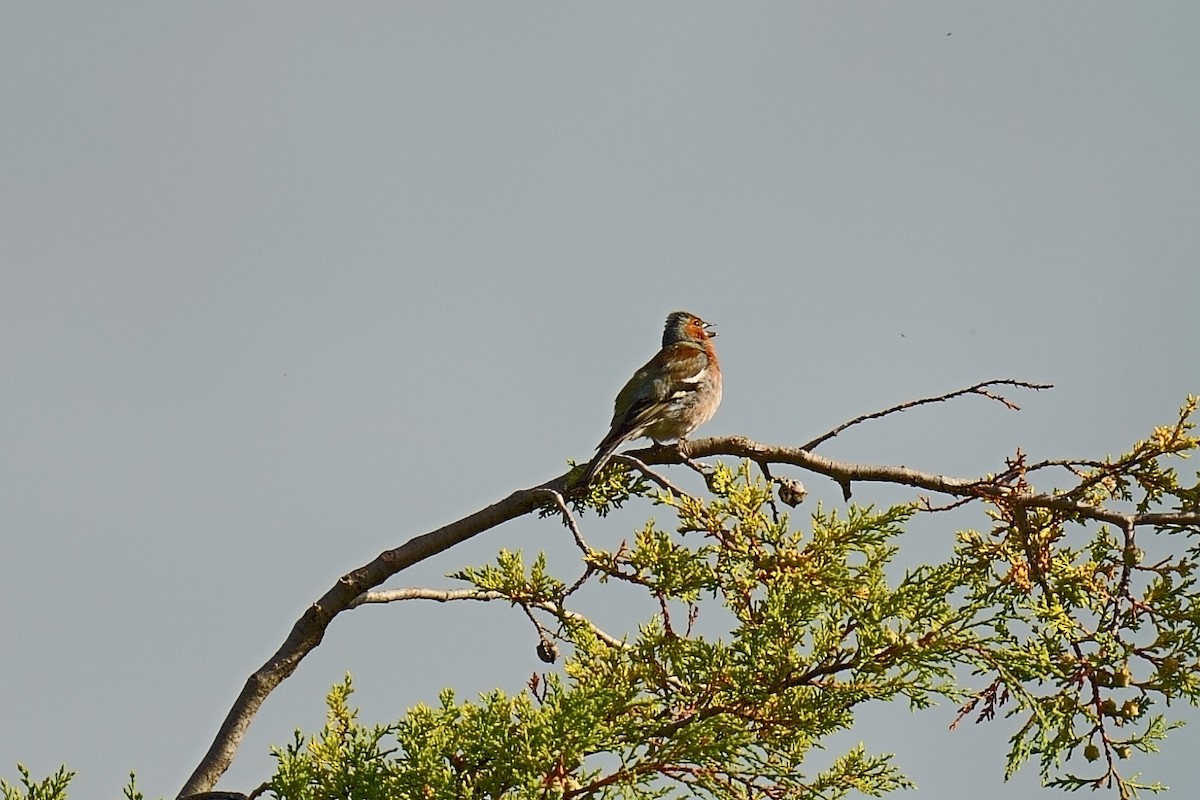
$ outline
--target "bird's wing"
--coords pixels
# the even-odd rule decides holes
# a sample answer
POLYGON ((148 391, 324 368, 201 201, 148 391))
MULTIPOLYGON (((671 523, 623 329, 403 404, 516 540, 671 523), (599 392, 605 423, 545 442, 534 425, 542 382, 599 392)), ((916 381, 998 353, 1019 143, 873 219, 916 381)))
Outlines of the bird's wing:
POLYGON ((618 395, 614 404, 612 427, 606 441, 622 438, 652 423, 659 405, 698 389, 702 378, 709 366, 708 358, 703 348, 689 342, 680 342, 666 347, 635 373, 618 395))

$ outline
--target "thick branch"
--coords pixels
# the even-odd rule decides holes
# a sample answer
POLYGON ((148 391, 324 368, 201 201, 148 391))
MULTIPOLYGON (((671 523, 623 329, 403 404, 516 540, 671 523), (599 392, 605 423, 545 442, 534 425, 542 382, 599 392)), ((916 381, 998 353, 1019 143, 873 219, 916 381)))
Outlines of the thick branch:
MULTIPOLYGON (((688 452, 690 457, 729 456, 774 464, 788 464, 827 476, 842 486, 848 499, 850 485, 855 482, 888 483, 910 486, 953 497, 1000 500, 1029 508, 1046 508, 1078 515, 1083 518, 1123 526, 1194 526, 1200 523, 1200 514, 1184 512, 1127 514, 1076 500, 1069 496, 1024 492, 989 478, 967 479, 920 471, 903 466, 865 465, 837 461, 800 448, 764 444, 739 436, 702 439, 688 442, 688 452)), ((683 464, 674 447, 652 447, 630 453, 649 464, 683 464)))
POLYGON ((267 697, 282 681, 293 673, 303 658, 321 643, 328 625, 360 595, 409 567, 507 521, 531 512, 545 503, 547 489, 562 491, 565 485, 565 475, 538 487, 516 491, 503 500, 436 530, 414 538, 397 548, 385 551, 368 564, 344 576, 300 617, 279 650, 250 677, 228 713, 207 753, 180 792, 180 798, 209 791, 230 765, 251 721, 267 697))

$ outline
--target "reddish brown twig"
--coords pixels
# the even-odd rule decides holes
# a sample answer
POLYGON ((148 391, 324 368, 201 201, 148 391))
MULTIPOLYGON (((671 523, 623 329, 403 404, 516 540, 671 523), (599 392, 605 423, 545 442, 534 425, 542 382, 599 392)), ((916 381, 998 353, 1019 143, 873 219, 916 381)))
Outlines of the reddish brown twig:
POLYGON ((1017 405, 999 394, 989 391, 989 387, 1002 385, 1035 390, 1043 390, 1053 388, 1052 384, 1039 384, 1011 379, 997 379, 983 382, 941 395, 928 397, 906 402, 878 411, 865 414, 844 423, 801 446, 801 450, 811 450, 849 428, 867 421, 880 418, 891 414, 901 412, 923 405, 947 401, 957 397, 969 394, 977 394, 1001 403, 1011 410, 1020 410, 1017 405))

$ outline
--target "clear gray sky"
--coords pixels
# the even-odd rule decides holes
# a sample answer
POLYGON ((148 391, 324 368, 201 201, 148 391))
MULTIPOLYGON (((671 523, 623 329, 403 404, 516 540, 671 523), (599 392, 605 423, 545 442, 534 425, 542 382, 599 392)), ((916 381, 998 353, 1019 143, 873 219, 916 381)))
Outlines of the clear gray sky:
MULTIPOLYGON (((726 402, 705 431, 797 444, 858 413, 999 376, 1055 382, 1055 391, 1019 399, 1019 415, 979 399, 913 413, 829 443, 828 455, 972 476, 994 470, 1019 446, 1038 457, 1100 457, 1123 450, 1200 389, 1196 352, 1200 281, 1200 5, 1080 3, 509 4, 8 3, 0 7, 0 679, 0 774, 14 779, 17 759, 44 775, 63 761, 79 771, 74 797, 115 797, 131 768, 148 794, 172 796, 197 762, 247 675, 277 648, 296 617, 342 573, 409 538, 562 471, 568 458, 583 459, 605 431, 615 390, 656 348, 664 314, 683 307, 719 324, 726 402)), ((496 685, 514 692, 540 664, 527 623, 508 608, 411 605, 362 609, 339 620, 321 646, 265 705, 224 785, 248 791, 272 772, 267 747, 320 725, 326 687, 353 671, 367 721, 389 720, 450 684, 467 696, 496 685)), ((898 708, 868 714, 850 739, 896 753, 928 798, 1029 796, 1034 773, 1001 783, 1007 723, 948 731, 951 707, 912 717, 898 708)), ((443 574, 507 548, 566 550, 561 528, 529 518, 506 526, 403 575, 402 585, 450 586, 443 574)), ((1200 728, 1191 725, 1141 768, 1189 795, 1200 728)), ((946 552, 953 525, 937 518, 912 536, 912 560, 946 552)), ((645 512, 586 524, 594 544, 614 546, 645 512)), ((599 622, 617 633, 646 610, 599 606, 599 622)), ((861 486, 857 500, 885 503, 898 495, 861 486)), ((812 476, 800 476, 832 503, 837 493, 812 476)))

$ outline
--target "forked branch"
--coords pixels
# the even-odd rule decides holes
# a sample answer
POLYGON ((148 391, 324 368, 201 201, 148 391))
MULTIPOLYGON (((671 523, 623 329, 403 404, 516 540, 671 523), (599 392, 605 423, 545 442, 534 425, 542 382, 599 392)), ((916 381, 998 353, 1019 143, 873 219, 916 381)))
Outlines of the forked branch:
POLYGON ((1044 390, 1053 388, 1052 384, 1040 384, 1012 379, 996 379, 979 383, 975 385, 940 395, 922 398, 900 404, 881 410, 862 415, 846 422, 801 446, 801 450, 811 450, 849 428, 867 421, 881 418, 888 415, 905 411, 923 405, 943 402, 969 394, 976 394, 999 402, 1011 410, 1020 410, 1019 406, 998 393, 991 391, 993 387, 1006 386, 1036 390, 1044 390))

